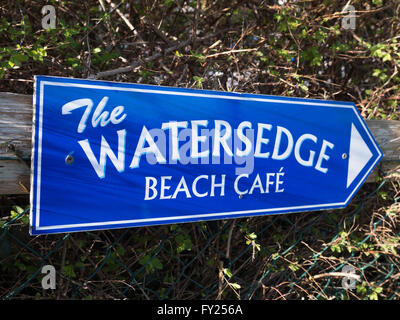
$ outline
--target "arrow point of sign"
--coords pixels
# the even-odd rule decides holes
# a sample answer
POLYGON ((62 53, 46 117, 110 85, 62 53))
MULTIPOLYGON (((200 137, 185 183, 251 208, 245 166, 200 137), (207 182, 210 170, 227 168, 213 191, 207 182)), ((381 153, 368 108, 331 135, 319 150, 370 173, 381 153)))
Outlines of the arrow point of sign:
POLYGON ((350 146, 348 167, 347 184, 347 189, 354 180, 366 165, 373 155, 371 151, 358 131, 353 123, 352 124, 351 131, 350 146))

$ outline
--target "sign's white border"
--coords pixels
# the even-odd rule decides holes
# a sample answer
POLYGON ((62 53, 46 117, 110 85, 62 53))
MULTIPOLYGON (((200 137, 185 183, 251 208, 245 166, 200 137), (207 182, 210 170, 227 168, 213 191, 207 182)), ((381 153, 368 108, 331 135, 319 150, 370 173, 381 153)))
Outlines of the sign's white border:
MULTIPOLYGON (((36 194, 36 217, 34 226, 33 223, 33 209, 31 205, 30 212, 30 225, 35 227, 35 230, 49 230, 77 228, 139 223, 170 221, 197 218, 216 217, 230 215, 245 215, 250 213, 275 212, 286 211, 283 213, 288 213, 292 210, 299 210, 305 209, 320 210, 331 207, 346 206, 356 190, 360 187, 361 183, 365 180, 372 169, 382 156, 382 154, 365 123, 353 105, 325 103, 322 99, 321 102, 273 99, 258 97, 246 97, 207 93, 207 94, 200 93, 165 91, 154 89, 131 88, 123 87, 73 83, 55 82, 40 80, 39 112, 38 119, 36 115, 36 76, 35 81, 33 102, 34 110, 34 120, 32 134, 32 163, 31 186, 33 186, 33 182, 36 139, 35 135, 36 131, 36 120, 39 127, 37 141, 37 149, 38 155, 37 159, 36 194), (164 217, 141 219, 110 221, 47 226, 40 227, 40 202, 41 180, 42 129, 43 121, 43 98, 45 85, 65 87, 75 87, 91 89, 114 90, 144 93, 174 95, 208 98, 263 102, 268 102, 309 106, 321 106, 341 108, 349 108, 353 110, 379 155, 358 183, 345 201, 335 203, 300 206, 266 209, 251 210, 224 212, 179 216, 164 217)), ((34 190, 32 190, 30 196, 32 204, 34 190)))

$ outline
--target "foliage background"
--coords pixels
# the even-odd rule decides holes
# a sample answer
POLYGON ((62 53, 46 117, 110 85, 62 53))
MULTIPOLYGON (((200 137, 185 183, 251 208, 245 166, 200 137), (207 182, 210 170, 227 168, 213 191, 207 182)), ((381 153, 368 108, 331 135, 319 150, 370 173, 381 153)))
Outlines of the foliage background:
MULTIPOLYGON (((399 82, 400 0, 349 1, 356 9, 356 30, 342 29, 342 10, 347 1, 295 1, 143 0, 38 1, 18 0, 12 2, 0 0, 0 91, 32 94, 33 74, 52 75, 217 90, 350 101, 355 102, 363 118, 398 120, 399 82), (55 5, 57 18, 55 30, 43 30, 41 8, 46 4, 55 5)), ((28 196, 0 196, 0 297, 7 299, 276 299, 400 299, 399 227, 400 207, 400 179, 386 179, 384 174, 375 183, 365 184, 348 207, 341 210, 185 224, 33 237, 28 235, 28 196), (57 290, 41 289, 41 267, 46 264, 53 264, 57 271, 57 290), (359 278, 355 290, 344 290, 341 284, 343 276, 331 272, 340 272, 345 265, 353 265, 359 278)))

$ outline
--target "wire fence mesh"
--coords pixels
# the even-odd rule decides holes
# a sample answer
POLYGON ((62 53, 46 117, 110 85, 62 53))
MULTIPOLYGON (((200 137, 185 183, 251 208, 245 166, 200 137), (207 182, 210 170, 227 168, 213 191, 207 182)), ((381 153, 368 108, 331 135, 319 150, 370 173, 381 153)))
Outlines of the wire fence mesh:
POLYGON ((0 296, 4 299, 53 299, 295 299, 400 299, 400 261, 397 251, 400 235, 399 228, 400 196, 392 197, 386 192, 392 189, 394 182, 384 180, 374 185, 365 185, 346 209, 237 219, 102 231, 32 237, 28 235, 27 216, 29 207, 17 213, 19 206, 14 206, 13 217, 2 221, 0 240, 1 273, 0 278, 0 296), (43 290, 41 283, 43 265, 53 265, 56 271, 56 290, 43 290), (353 274, 343 272, 345 266, 350 266, 353 274), (345 287, 344 281, 355 286, 345 287))

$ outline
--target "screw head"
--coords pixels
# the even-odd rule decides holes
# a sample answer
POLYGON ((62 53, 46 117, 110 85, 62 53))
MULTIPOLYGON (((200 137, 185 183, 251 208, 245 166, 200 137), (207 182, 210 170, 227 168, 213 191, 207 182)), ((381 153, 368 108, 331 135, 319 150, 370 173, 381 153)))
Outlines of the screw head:
POLYGON ((65 162, 68 166, 69 165, 73 164, 74 160, 74 157, 71 155, 67 155, 66 159, 65 157, 65 162))
POLYGON ((347 159, 348 155, 345 153, 342 154, 342 159, 347 159))

